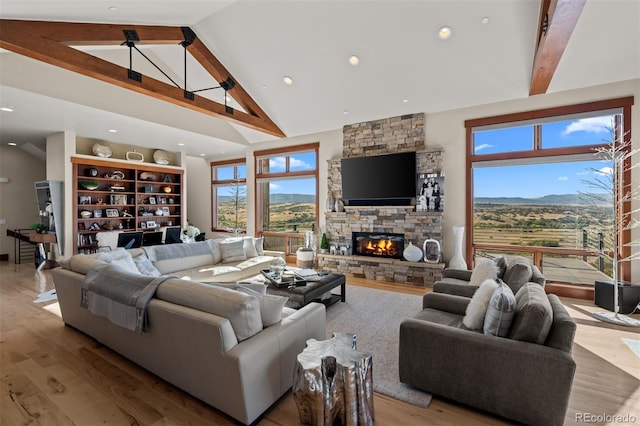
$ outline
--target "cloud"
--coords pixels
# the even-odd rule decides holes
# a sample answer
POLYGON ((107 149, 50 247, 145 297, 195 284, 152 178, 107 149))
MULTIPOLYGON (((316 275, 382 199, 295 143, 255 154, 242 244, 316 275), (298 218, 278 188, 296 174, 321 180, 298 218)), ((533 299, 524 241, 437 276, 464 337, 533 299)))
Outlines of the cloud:
POLYGON ((277 190, 282 188, 282 186, 272 182, 269 182, 269 186, 270 190, 277 190))
POLYGON ((572 122, 567 126, 563 132, 563 135, 567 135, 571 133, 578 132, 582 131, 592 133, 608 133, 610 128, 612 127, 612 117, 608 116, 604 117, 596 117, 581 119, 572 122))
POLYGON ((493 146, 493 145, 485 143, 483 144, 481 144, 475 147, 475 152, 485 149, 494 147, 493 146))
POLYGON ((607 166, 600 169, 595 172, 596 173, 604 175, 609 175, 613 174, 613 170, 612 168, 607 166))
MULTIPOLYGON (((293 156, 289 156, 290 170, 308 170, 314 168, 310 164, 300 159, 293 156)), ((285 170, 286 166, 286 161, 284 156, 280 157, 271 157, 269 160, 269 164, 270 170, 285 170)))
POLYGON ((568 177, 566 176, 559 176, 557 179, 557 180, 562 181, 567 181, 568 179, 568 177))

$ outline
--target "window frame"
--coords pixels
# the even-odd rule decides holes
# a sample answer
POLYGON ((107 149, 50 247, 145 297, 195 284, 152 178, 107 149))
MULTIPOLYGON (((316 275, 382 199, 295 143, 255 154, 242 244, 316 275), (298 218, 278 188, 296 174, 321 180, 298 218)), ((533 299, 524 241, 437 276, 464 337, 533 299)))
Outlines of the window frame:
MULTIPOLYGON (((541 125, 535 125, 534 130, 534 139, 532 149, 525 151, 517 151, 488 154, 475 154, 474 130, 488 126, 503 127, 514 126, 521 122, 550 119, 561 119, 567 116, 600 112, 605 113, 612 110, 622 110, 622 122, 616 122, 614 136, 615 140, 621 139, 626 142, 631 141, 631 108, 634 102, 634 96, 585 103, 521 112, 475 119, 465 120, 466 140, 466 226, 467 230, 466 255, 472 268, 476 249, 491 249, 493 245, 479 245, 474 243, 474 209, 473 164, 482 162, 525 159, 539 159, 549 157, 560 157, 576 155, 594 154, 596 148, 609 146, 607 143, 589 145, 554 148, 543 148, 541 138, 541 125), (621 127, 622 135, 618 132, 621 127)), ((552 252, 566 254, 583 254, 585 251, 558 249, 550 250, 542 247, 533 253, 533 261, 536 266, 541 267, 542 259, 542 252, 552 252)), ((631 253, 631 249, 628 244, 631 240, 631 229, 620 230, 623 254, 627 258, 631 253)), ((629 281, 631 277, 631 262, 621 262, 619 271, 621 280, 629 281)), ((630 159, 625 163, 625 171, 623 177, 624 182, 631 182, 630 159)), ((623 214, 631 212, 631 200, 622 202, 622 210, 623 214)), ((495 245, 495 249, 501 249, 500 245, 495 245)), ((519 246, 510 246, 511 250, 519 246)))
MULTIPOLYGON (((211 229, 215 232, 228 232, 228 229, 218 227, 217 219, 218 221, 217 195, 216 188, 222 186, 227 186, 234 185, 238 182, 247 186, 247 180, 246 176, 237 180, 236 179, 238 175, 238 166, 246 166, 246 158, 239 158, 237 159, 231 159, 227 160, 210 162, 211 186, 211 193, 212 197, 211 206, 212 206, 211 213, 211 229), (217 174, 214 170, 220 167, 228 167, 230 166, 234 166, 234 179, 227 179, 217 180, 217 174)), ((246 194, 245 196, 245 203, 247 203, 246 194)))
MULTIPOLYGON (((269 234, 269 231, 264 231, 262 217, 262 207, 259 203, 259 192, 258 183, 273 179, 276 180, 294 178, 314 178, 316 185, 315 191, 316 195, 315 222, 315 229, 318 229, 319 217, 319 142, 258 151, 254 151, 255 176, 254 174, 255 218, 255 227, 257 235, 269 234), (290 157, 303 152, 315 152, 315 169, 295 171, 290 171, 290 157), (285 156, 285 172, 278 172, 271 173, 262 171, 261 161, 266 158, 276 156, 285 156)), ((282 234, 281 231, 276 234, 282 234)))

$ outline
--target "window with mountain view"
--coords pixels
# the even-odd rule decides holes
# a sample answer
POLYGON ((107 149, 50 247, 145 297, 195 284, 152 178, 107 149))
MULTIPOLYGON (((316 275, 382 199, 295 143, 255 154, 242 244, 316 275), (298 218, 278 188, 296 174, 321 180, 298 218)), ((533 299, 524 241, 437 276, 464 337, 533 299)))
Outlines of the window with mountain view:
POLYGON ((244 160, 233 160, 222 162, 215 162, 211 164, 212 181, 212 192, 213 208, 212 229, 230 231, 245 231, 247 222, 246 195, 246 165, 244 160))
POLYGON ((256 163, 257 221, 257 228, 259 232, 285 232, 308 231, 314 229, 317 223, 318 145, 314 144, 297 147, 289 147, 284 149, 255 152, 256 163))
POLYGON ((523 113, 514 120, 514 115, 467 121, 467 127, 471 128, 469 181, 473 190, 469 202, 472 224, 470 231, 471 253, 475 258, 505 253, 524 256, 540 267, 548 281, 593 285, 595 280, 608 278, 612 275, 611 262, 594 255, 593 251, 611 249, 609 236, 613 231, 613 197, 594 185, 599 179, 608 178, 611 172, 610 164, 596 154, 595 148, 608 144, 622 133, 625 125, 630 126, 630 120, 624 121, 624 107, 596 109, 598 104, 587 104, 562 110, 563 114, 555 115, 556 110, 543 110, 532 112, 530 117, 523 113))

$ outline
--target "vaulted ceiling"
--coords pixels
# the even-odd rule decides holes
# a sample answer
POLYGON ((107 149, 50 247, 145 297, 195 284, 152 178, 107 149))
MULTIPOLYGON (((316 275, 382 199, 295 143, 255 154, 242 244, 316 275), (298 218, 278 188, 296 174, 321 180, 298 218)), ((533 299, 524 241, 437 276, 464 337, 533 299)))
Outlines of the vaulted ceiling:
MULTIPOLYGON (((585 3, 580 12, 562 16, 564 30, 548 34, 547 48, 537 52, 541 1, 537 0, 501 1, 486 0, 278 1, 260 0, 212 1, 70 1, 0 0, 0 19, 10 19, 190 27, 278 129, 289 137, 341 128, 345 124, 416 112, 429 113, 528 97, 532 93, 554 92, 640 78, 640 0, 542 0, 562 13, 567 4, 585 3), (444 25, 452 27, 452 38, 439 40, 437 30, 444 25), (356 67, 348 63, 349 55, 357 55, 361 61, 356 67), (548 86, 535 92, 532 80, 548 86), (284 75, 293 78, 293 85, 283 83, 284 75), (566 47, 558 57, 557 46, 566 47)), ((227 156, 241 153, 250 144, 275 138, 274 132, 263 131, 162 100, 5 50, 0 53, 0 107, 11 106, 14 112, 0 112, 0 143, 41 144, 45 137, 68 129, 80 136, 174 151, 184 150, 188 155, 227 156)), ((184 85, 185 50, 178 44, 141 44, 136 46, 180 86, 184 85)), ((75 48, 123 67, 129 67, 129 49, 125 46, 84 46, 75 48)), ((187 56, 187 89, 192 91, 219 85, 193 57, 187 56)), ((134 50, 133 68, 155 79, 170 81, 134 50)), ((223 89, 197 93, 209 100, 225 104, 223 89)), ((226 101, 241 114, 247 111, 239 98, 226 101)))

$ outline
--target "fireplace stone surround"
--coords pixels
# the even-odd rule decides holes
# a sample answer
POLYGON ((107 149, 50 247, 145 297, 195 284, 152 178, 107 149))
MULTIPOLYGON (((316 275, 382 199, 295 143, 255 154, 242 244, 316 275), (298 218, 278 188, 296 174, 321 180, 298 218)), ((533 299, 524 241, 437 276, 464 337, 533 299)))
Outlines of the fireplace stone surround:
MULTIPOLYGON (((325 231, 330 245, 352 247, 352 232, 398 233, 403 234, 405 246, 411 242, 420 249, 426 239, 435 239, 442 242, 443 224, 443 213, 430 211, 426 212, 415 212, 415 206, 346 206, 343 212, 325 212, 325 231)), ((343 126, 343 158, 366 156, 412 151, 416 152, 416 173, 433 173, 442 171, 442 149, 425 149, 424 128, 424 114, 412 114, 343 126)), ((378 258, 349 253, 345 255, 318 254, 318 265, 321 269, 371 279, 425 286, 429 286, 442 277, 443 263, 408 262, 402 259, 378 258)), ((341 198, 342 178, 340 168, 340 158, 328 160, 328 190, 334 199, 341 198)))

